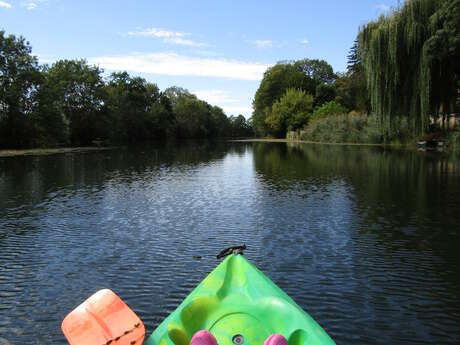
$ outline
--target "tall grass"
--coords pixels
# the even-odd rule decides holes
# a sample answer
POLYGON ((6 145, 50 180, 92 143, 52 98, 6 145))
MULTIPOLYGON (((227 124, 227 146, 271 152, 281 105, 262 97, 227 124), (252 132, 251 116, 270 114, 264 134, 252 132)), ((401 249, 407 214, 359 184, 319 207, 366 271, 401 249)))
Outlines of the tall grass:
POLYGON ((301 133, 301 139, 308 141, 343 143, 379 143, 383 142, 382 132, 379 127, 377 119, 375 116, 368 116, 355 113, 351 113, 348 115, 336 115, 315 119, 308 124, 301 133))
POLYGON ((374 115, 367 115, 358 113, 354 111, 348 114, 327 116, 314 119, 301 131, 301 139, 308 141, 340 143, 357 143, 378 144, 387 143, 403 145, 413 143, 417 140, 412 135, 406 118, 395 118, 391 126, 390 131, 384 132, 378 118, 374 115))

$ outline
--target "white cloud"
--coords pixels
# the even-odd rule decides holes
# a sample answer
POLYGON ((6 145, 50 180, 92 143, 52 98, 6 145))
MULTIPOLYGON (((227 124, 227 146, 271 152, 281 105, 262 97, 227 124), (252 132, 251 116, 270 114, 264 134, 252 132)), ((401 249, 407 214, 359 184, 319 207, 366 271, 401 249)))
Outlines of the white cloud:
POLYGON ((229 91, 221 90, 198 90, 196 91, 192 91, 192 93, 196 95, 198 98, 206 101, 211 104, 223 104, 236 103, 239 101, 231 97, 231 93, 229 91))
POLYGON ((148 28, 144 29, 140 28, 136 28, 138 29, 134 31, 130 31, 126 34, 129 36, 136 36, 151 37, 153 36, 159 38, 163 38, 182 37, 190 35, 189 33, 180 32, 176 32, 158 28, 148 28))
POLYGON ((285 41, 280 41, 265 39, 259 39, 257 40, 246 40, 246 42, 251 44, 252 45, 253 45, 258 49, 279 48, 283 48, 282 47, 287 45, 289 43, 285 41))
POLYGON ((377 10, 381 11, 386 12, 390 10, 390 6, 387 5, 382 3, 380 3, 376 5, 377 10))
POLYGON ((207 46, 207 44, 199 42, 194 41, 189 39, 186 39, 178 37, 173 37, 175 38, 168 38, 163 40, 167 43, 169 43, 179 45, 197 47, 202 47, 207 46))
POLYGON ((309 40, 307 39, 304 39, 300 40, 300 43, 304 45, 305 45, 309 44, 309 40))
POLYGON ((21 6, 26 8, 28 10, 33 10, 39 6, 41 4, 46 3, 49 1, 47 0, 26 0, 21 2, 21 6))
POLYGON ((50 64, 54 63, 57 59, 54 55, 48 54, 36 54, 36 55, 38 59, 40 64, 50 64))
POLYGON ((247 116, 244 117, 249 118, 251 115, 253 110, 251 106, 224 106, 222 107, 227 116, 233 115, 237 115, 242 114, 247 116))
POLYGON ((0 0, 0 7, 2 8, 6 8, 8 9, 12 7, 12 5, 10 3, 3 1, 0 0))
POLYGON ((192 35, 189 33, 172 31, 164 29, 158 28, 137 28, 137 30, 128 32, 126 36, 152 37, 163 40, 163 42, 171 44, 196 47, 202 47, 207 45, 205 43, 197 42, 185 37, 192 35))
POLYGON ((109 70, 124 70, 141 73, 161 75, 184 76, 192 76, 211 77, 244 80, 261 80, 265 71, 270 66, 266 64, 225 59, 192 57, 171 53, 155 53, 143 54, 137 53, 126 55, 93 57, 88 59, 88 63, 98 65, 103 68, 109 70))
POLYGON ((255 40, 254 43, 256 47, 260 49, 267 48, 271 48, 273 45, 273 41, 269 40, 255 40))
POLYGON ((196 91, 192 91, 199 99, 204 100, 209 103, 221 107, 228 116, 232 115, 236 115, 243 114, 247 116, 245 117, 250 117, 252 110, 252 106, 243 104, 240 100, 233 98, 231 91, 223 90, 198 90, 196 91))

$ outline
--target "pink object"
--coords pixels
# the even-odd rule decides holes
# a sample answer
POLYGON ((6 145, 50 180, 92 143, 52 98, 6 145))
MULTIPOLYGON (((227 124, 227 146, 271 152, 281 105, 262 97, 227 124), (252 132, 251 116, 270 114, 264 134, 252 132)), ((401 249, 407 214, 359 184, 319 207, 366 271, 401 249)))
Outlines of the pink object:
POLYGON ((280 334, 272 334, 264 341, 264 345, 288 345, 288 342, 285 337, 280 334))
POLYGON ((206 330, 201 330, 197 332, 196 332, 192 338, 190 344, 191 345, 218 345, 216 338, 208 331, 206 330))

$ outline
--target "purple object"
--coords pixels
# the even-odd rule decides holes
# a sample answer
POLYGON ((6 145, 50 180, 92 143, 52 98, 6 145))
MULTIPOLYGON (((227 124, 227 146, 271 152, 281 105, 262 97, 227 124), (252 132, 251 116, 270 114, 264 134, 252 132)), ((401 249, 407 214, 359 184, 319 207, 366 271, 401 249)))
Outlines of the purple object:
POLYGON ((206 330, 200 330, 194 334, 191 340, 190 345, 218 345, 216 338, 208 331, 206 330))
POLYGON ((288 342, 285 337, 280 334, 272 334, 264 341, 264 345, 288 345, 288 342))

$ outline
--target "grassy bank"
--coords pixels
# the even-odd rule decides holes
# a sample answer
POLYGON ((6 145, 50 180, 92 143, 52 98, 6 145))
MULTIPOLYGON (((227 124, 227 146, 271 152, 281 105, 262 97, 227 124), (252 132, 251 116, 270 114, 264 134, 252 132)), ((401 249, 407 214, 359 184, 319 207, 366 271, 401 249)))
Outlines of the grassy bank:
POLYGON ((80 153, 92 151, 110 150, 113 147, 76 147, 72 148, 57 148, 37 149, 15 150, 0 150, 0 157, 26 156, 33 155, 33 156, 46 155, 58 154, 67 153, 80 153))
POLYGON ((300 140, 319 142, 346 143, 373 144, 385 144, 400 145, 404 146, 409 145, 415 145, 417 139, 410 131, 406 120, 394 119, 390 133, 385 137, 378 120, 376 116, 372 115, 370 116, 353 112, 346 115, 338 115, 323 117, 317 119, 313 119, 300 133, 300 140))
POLYGON ((446 149, 451 152, 460 152, 460 127, 455 130, 447 131, 443 131, 439 129, 421 136, 415 136, 409 127, 407 120, 404 118, 392 120, 391 129, 387 132, 385 136, 377 117, 373 115, 366 115, 352 112, 345 115, 313 116, 308 125, 301 130, 296 132, 290 132, 287 139, 275 139, 271 138, 242 140, 244 141, 267 142, 292 142, 337 145, 356 145, 389 146, 400 147, 414 149, 418 147, 417 142, 422 141, 434 142, 441 141, 446 145, 441 146, 441 150, 446 149))

